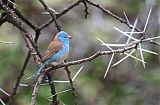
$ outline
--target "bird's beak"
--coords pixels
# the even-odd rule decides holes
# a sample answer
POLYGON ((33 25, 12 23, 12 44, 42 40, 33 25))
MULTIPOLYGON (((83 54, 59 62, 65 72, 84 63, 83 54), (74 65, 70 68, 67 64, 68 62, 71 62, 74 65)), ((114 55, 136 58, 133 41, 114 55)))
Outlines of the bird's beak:
POLYGON ((68 38, 71 39, 72 39, 72 37, 68 35, 68 38))

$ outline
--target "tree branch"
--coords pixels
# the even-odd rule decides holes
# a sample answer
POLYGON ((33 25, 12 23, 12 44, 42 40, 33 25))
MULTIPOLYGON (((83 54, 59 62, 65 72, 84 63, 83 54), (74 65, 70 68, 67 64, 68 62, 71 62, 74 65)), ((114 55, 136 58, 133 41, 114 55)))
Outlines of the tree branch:
POLYGON ((27 31, 24 27, 22 22, 21 21, 16 18, 18 17, 13 16, 13 11, 8 8, 1 0, 0 2, 0 6, 4 11, 8 13, 7 19, 8 17, 7 21, 8 21, 14 25, 21 31, 22 31, 22 35, 25 41, 27 47, 29 48, 30 52, 34 58, 34 59, 36 62, 38 66, 41 62, 40 63, 41 60, 39 56, 37 55, 40 55, 38 51, 38 48, 35 42, 32 37, 27 31))
POLYGON ((77 97, 73 83, 71 76, 71 73, 67 65, 65 68, 65 69, 67 73, 68 79, 69 79, 72 91, 72 93, 74 100, 74 105, 78 105, 77 101, 77 97))

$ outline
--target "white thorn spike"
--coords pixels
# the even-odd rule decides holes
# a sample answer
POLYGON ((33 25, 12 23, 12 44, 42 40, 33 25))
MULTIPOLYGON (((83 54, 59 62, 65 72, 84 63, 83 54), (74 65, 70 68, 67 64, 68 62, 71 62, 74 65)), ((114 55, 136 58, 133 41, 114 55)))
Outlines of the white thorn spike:
MULTIPOLYGON (((70 83, 70 81, 64 80, 60 81, 62 80, 54 80, 49 83, 55 82, 53 83, 70 83)), ((80 68, 77 72, 72 79, 72 81, 74 81, 83 68, 85 66, 80 67, 80 68)), ((45 84, 40 84, 44 86, 50 84, 48 83, 43 83, 45 84)))
POLYGON ((67 105, 63 102, 62 103, 62 99, 61 101, 57 96, 58 101, 63 105, 67 105))
POLYGON ((28 80, 35 76, 36 75, 33 75, 29 77, 24 80, 28 80))
POLYGON ((2 105, 6 105, 2 100, 0 97, 0 103, 1 101, 2 105))
POLYGON ((19 86, 24 87, 28 87, 30 85, 21 83, 20 82, 19 86))
POLYGON ((72 90, 73 89, 68 89, 60 92, 58 92, 55 94, 46 98, 47 99, 54 97, 56 95, 64 93, 72 90))
POLYGON ((72 79, 73 82, 83 68, 83 65, 77 72, 72 79))
POLYGON ((107 47, 112 51, 113 51, 113 49, 105 43, 99 38, 97 36, 97 38, 101 43, 101 45, 103 45, 107 47))
POLYGON ((145 41, 157 39, 160 39, 160 36, 155 37, 149 38, 142 40, 145 41))
POLYGON ((135 38, 130 36, 116 27, 113 28, 118 31, 129 38, 129 36, 132 40, 137 41, 139 40, 135 38))
POLYGON ((0 41, 0 43, 9 44, 15 44, 15 42, 10 42, 0 41))
POLYGON ((144 32, 124 32, 124 33, 128 34, 132 34, 130 33, 135 34, 140 34, 144 32))
POLYGON ((142 49, 138 48, 136 48, 145 52, 151 53, 149 54, 160 55, 158 53, 148 50, 144 49, 140 48, 142 49))
POLYGON ((133 33, 135 30, 135 28, 137 24, 138 19, 137 17, 134 23, 133 27, 131 31, 130 36, 128 39, 126 43, 127 45, 129 43, 131 38, 130 37, 132 37, 133 33))
POLYGON ((129 20, 125 12, 123 10, 123 13, 125 17, 128 24, 130 24, 129 20))
POLYGON ((111 64, 114 56, 116 54, 113 53, 110 60, 106 71, 104 77, 105 78, 107 74, 111 64))
MULTIPOLYGON (((132 55, 129 55, 130 57, 135 59, 141 62, 144 62, 142 60, 132 55)), ((128 55, 128 53, 124 52, 125 55, 128 55)), ((146 63, 145 61, 144 63, 146 63)))
POLYGON ((148 16, 146 21, 145 26, 143 30, 143 32, 145 32, 147 27, 150 16, 151 15, 152 7, 151 7, 149 11, 148 16))
POLYGON ((123 58, 117 62, 113 64, 113 67, 117 65, 123 61, 127 58, 132 54, 134 53, 135 49, 133 50, 127 55, 123 58))
POLYGON ((141 44, 139 42, 139 46, 140 50, 139 48, 140 52, 140 55, 143 62, 142 61, 143 64, 144 69, 145 67, 144 58, 143 53, 141 49, 142 49, 141 44))
POLYGON ((127 45, 123 44, 105 44, 112 47, 125 47, 127 45))
POLYGON ((5 95, 10 96, 10 94, 6 92, 6 91, 1 88, 0 87, 0 91, 5 94, 5 95))

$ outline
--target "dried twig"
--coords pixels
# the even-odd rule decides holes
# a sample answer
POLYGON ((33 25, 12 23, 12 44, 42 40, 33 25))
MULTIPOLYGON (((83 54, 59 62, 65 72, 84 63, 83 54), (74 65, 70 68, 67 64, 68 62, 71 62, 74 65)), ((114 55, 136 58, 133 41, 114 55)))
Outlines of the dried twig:
POLYGON ((85 17, 86 19, 89 13, 88 10, 88 7, 86 1, 83 1, 84 7, 85 5, 85 11, 84 9, 85 15, 85 17))
POLYGON ((48 82, 51 88, 51 92, 53 96, 54 95, 52 98, 52 104, 50 105, 58 105, 58 102, 55 88, 54 83, 52 83, 52 74, 51 76, 48 72, 47 76, 48 78, 48 82))
POLYGON ((52 9, 46 5, 46 4, 43 0, 39 0, 43 6, 45 10, 47 10, 50 14, 51 15, 53 20, 55 23, 55 25, 58 31, 61 31, 61 27, 58 23, 55 16, 54 11, 52 11, 52 9))
MULTIPOLYGON (((78 105, 77 101, 77 97, 74 86, 73 87, 73 82, 71 77, 71 73, 67 65, 65 68, 65 69, 67 73, 68 79, 69 79, 72 91, 72 93, 74 100, 74 105, 78 105)), ((66 61, 65 60, 65 62, 66 62, 66 61)))
MULTIPOLYGON (((63 63, 65 64, 52 65, 52 66, 45 69, 42 73, 38 79, 34 88, 32 96, 31 105, 35 105, 36 99, 40 85, 46 73, 48 73, 53 70, 55 70, 59 68, 65 67, 65 68, 67 72, 68 76, 72 89, 73 95, 75 96, 74 103, 76 105, 77 101, 74 89, 73 84, 68 67, 68 66, 75 65, 86 62, 91 61, 98 57, 102 55, 108 55, 112 54, 112 58, 113 58, 114 54, 119 53, 123 53, 127 55, 125 59, 130 56, 136 59, 138 59, 125 51, 131 50, 135 50, 136 49, 140 50, 141 57, 140 61, 142 61, 144 66, 145 66, 145 64, 142 51, 154 54, 158 55, 157 54, 157 53, 144 49, 141 47, 141 43, 146 41, 152 44, 159 45, 160 45, 158 42, 153 41, 154 39, 158 39, 160 37, 156 37, 150 38, 145 39, 146 37, 145 31, 147 27, 148 22, 151 12, 151 8, 147 19, 147 21, 144 27, 143 31, 142 31, 134 25, 131 25, 126 15, 125 14, 126 19, 127 20, 125 20, 114 14, 111 11, 104 8, 98 4, 94 3, 93 1, 85 0, 79 0, 75 2, 61 12, 55 14, 52 8, 48 7, 44 1, 43 0, 39 0, 43 6, 45 10, 49 12, 52 18, 50 20, 38 27, 32 24, 32 22, 24 17, 14 6, 14 0, 11 0, 11 2, 6 1, 4 2, 0 1, 0 6, 4 11, 5 12, 1 14, 5 16, 1 16, 0 23, 0 25, 7 21, 11 23, 17 27, 22 33, 22 35, 29 50, 28 54, 25 61, 22 69, 19 75, 18 75, 16 83, 11 94, 10 101, 10 103, 17 90, 25 69, 28 63, 31 56, 32 55, 33 56, 36 63, 38 66, 41 62, 41 56, 39 52, 38 51, 37 45, 36 43, 39 37, 41 30, 48 26, 49 25, 54 21, 55 21, 55 25, 58 31, 60 31, 61 27, 58 23, 56 19, 57 19, 65 14, 81 3, 83 3, 85 7, 85 16, 87 19, 88 12, 88 8, 87 4, 91 5, 99 9, 122 23, 125 23, 128 27, 132 29, 132 32, 123 32, 119 29, 115 27, 115 29, 122 33, 123 34, 128 37, 127 45, 126 47, 124 43, 118 46, 124 47, 116 50, 106 51, 99 51, 91 56, 89 57, 74 61, 63 63), (32 35, 29 34, 25 28, 22 22, 23 21, 24 22, 36 32, 36 36, 34 40, 33 41, 32 35), (132 34, 141 34, 144 36, 139 39, 132 37, 132 34), (12 14, 16 14, 22 21, 21 21, 14 15, 12 14), (130 43, 130 39, 135 40, 131 42, 130 43), (139 32, 134 32, 134 28, 137 31, 139 32), (9 2, 9 5, 5 5, 8 4, 9 2), (130 35, 127 34, 129 33, 130 35)), ((56 94, 54 83, 52 79, 51 80, 51 75, 48 74, 48 77, 52 95, 56 94)), ((53 105, 57 105, 58 104, 56 96, 53 96, 52 103, 53 105)), ((109 45, 109 44, 102 43, 104 44, 110 49, 111 49, 109 45)), ((112 60, 111 58, 108 67, 109 68, 111 64, 112 60)), ((110 45, 118 47, 117 45, 113 44, 110 44, 110 45)), ((107 68, 107 70, 105 75, 107 74, 108 70, 107 68)))
POLYGON ((28 47, 34 58, 34 59, 39 66, 40 62, 40 57, 38 56, 39 54, 38 49, 36 48, 38 48, 35 42, 32 37, 27 31, 24 26, 22 22, 13 15, 13 11, 8 8, 1 0, 0 2, 0 6, 3 10, 7 12, 8 14, 7 18, 10 18, 6 20, 10 22, 17 27, 22 33, 22 35, 25 41, 27 47, 28 47))
POLYGON ((35 105, 36 99, 36 97, 38 93, 40 85, 43 79, 45 74, 41 75, 40 75, 36 83, 32 94, 31 103, 30 105, 35 105))
MULTIPOLYGON (((57 19, 68 12, 72 9, 78 5, 83 1, 85 0, 79 0, 77 1, 66 8, 62 11, 60 13, 56 14, 56 19, 57 19)), ((49 20, 45 23, 41 25, 39 29, 43 29, 49 25, 55 20, 53 18, 49 20)))

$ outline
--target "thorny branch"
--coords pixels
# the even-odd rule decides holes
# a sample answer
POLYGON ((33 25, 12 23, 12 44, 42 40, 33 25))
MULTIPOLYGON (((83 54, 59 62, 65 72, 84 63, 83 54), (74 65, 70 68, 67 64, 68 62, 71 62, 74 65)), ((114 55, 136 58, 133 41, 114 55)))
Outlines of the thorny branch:
MULTIPOLYGON (((18 89, 19 83, 23 75, 25 69, 28 63, 31 56, 32 55, 33 56, 36 63, 38 66, 41 62, 41 56, 39 52, 38 51, 37 43, 41 30, 48 26, 49 25, 54 21, 57 29, 59 31, 61 30, 61 26, 58 23, 56 19, 57 19, 65 14, 81 3, 83 3, 85 7, 85 18, 87 18, 88 12, 88 8, 87 4, 90 5, 91 5, 99 9, 105 13, 118 20, 122 23, 126 24, 128 27, 132 29, 133 27, 132 25, 125 20, 114 14, 111 11, 104 8, 98 4, 95 3, 89 0, 79 0, 75 2, 61 12, 59 13, 54 13, 51 8, 47 6, 45 2, 43 0, 39 0, 43 6, 45 10, 49 12, 52 18, 50 20, 38 27, 36 26, 30 21, 22 15, 20 11, 18 11, 11 2, 10 5, 5 5, 5 2, 1 0, 0 1, 0 8, 4 10, 5 11, 2 15, 0 19, 0 25, 7 21, 11 23, 17 27, 22 33, 22 35, 29 50, 28 54, 26 58, 22 69, 20 73, 17 78, 17 80, 12 92, 10 102, 11 104, 11 100, 16 93, 17 89, 18 89), (32 35, 29 34, 25 28, 22 22, 23 21, 24 22, 29 26, 36 32, 36 36, 34 40, 33 41, 32 35), (12 14, 16 14, 22 21, 19 20, 15 15, 12 14)), ((45 69, 39 77, 34 88, 32 96, 31 105, 35 105, 36 99, 39 89, 39 87, 46 73, 49 80, 50 81, 52 81, 51 77, 52 76, 48 74, 50 71, 55 70, 59 68, 65 67, 68 75, 73 92, 73 95, 75 95, 74 90, 73 84, 72 80, 70 76, 70 71, 68 70, 68 66, 80 64, 86 62, 91 61, 98 57, 99 56, 103 55, 107 55, 119 53, 123 53, 127 51, 132 49, 136 49, 138 44, 144 42, 144 41, 148 41, 149 43, 158 45, 160 44, 152 40, 144 40, 144 38, 143 36, 140 40, 132 42, 129 46, 119 49, 111 51, 99 51, 91 56, 89 57, 74 61, 63 63, 65 64, 52 65, 52 66, 45 69)), ((56 93, 54 84, 50 84, 51 89, 51 93, 54 94, 56 93)), ((56 97, 57 96, 54 96, 52 102, 53 105, 57 105, 58 103, 56 97)), ((141 30, 139 28, 135 27, 135 30, 139 32, 141 32, 141 30)), ((145 33, 140 33, 144 36, 145 36, 145 33)), ((77 104, 75 98, 75 105, 77 104)), ((14 0, 10 0, 13 1, 14 3, 14 0)))
POLYGON ((43 0, 39 0, 44 7, 44 9, 48 11, 52 17, 53 21, 54 19, 55 25, 58 31, 61 31, 61 27, 58 23, 54 14, 51 8, 49 8, 43 0))
POLYGON ((48 73, 47 75, 48 79, 48 82, 51 88, 51 92, 53 96, 52 98, 52 102, 51 105, 58 105, 58 102, 55 88, 54 81, 52 84, 52 75, 48 73))
POLYGON ((38 79, 34 87, 34 89, 32 95, 31 101, 31 105, 35 105, 36 99, 36 97, 38 93, 40 85, 45 75, 46 74, 42 75, 38 78, 38 79))
MULTIPOLYGON (((59 68, 66 67, 79 64, 86 62, 89 62, 95 59, 100 56, 105 55, 110 55, 114 53, 115 54, 119 53, 123 53, 132 49, 136 49, 137 48, 137 44, 147 41, 149 40, 145 40, 141 39, 142 40, 135 41, 133 42, 128 44, 127 47, 122 48, 120 49, 109 51, 99 51, 91 56, 86 58, 83 58, 79 60, 69 62, 63 63, 65 64, 52 65, 52 67, 49 67, 42 71, 42 74, 40 74, 44 76, 45 74, 51 71, 55 70, 59 68)), ((37 88, 38 90, 39 88, 39 86, 35 86, 34 89, 35 92, 37 88)), ((41 79, 41 76, 40 77, 38 79, 39 83, 41 79)), ((36 96, 37 95, 34 95, 34 100, 36 96)), ((34 105, 33 103, 32 105, 34 105)))
MULTIPOLYGON (((56 19, 57 19, 68 12, 72 9, 78 5, 83 1, 85 0, 79 0, 77 1, 69 6, 70 7, 65 8, 64 10, 57 14, 54 15, 56 15, 56 19)), ((39 28, 42 29, 43 29, 49 25, 55 20, 53 18, 51 19, 45 23, 39 28)))
MULTIPOLYGON (((116 19, 117 20, 118 20, 122 23, 126 24, 128 27, 132 29, 134 27, 130 24, 125 20, 121 18, 115 14, 111 12, 111 11, 106 9, 98 4, 95 3, 89 0, 86 0, 87 3, 99 9, 110 16, 116 19)), ((135 30, 139 32, 141 32, 141 30, 140 29, 136 27, 135 30)))
POLYGON ((13 12, 14 11, 10 10, 10 8, 5 5, 1 0, 0 2, 0 6, 3 10, 7 12, 8 14, 7 18, 10 18, 6 20, 8 21, 17 27, 22 33, 22 35, 25 41, 26 45, 29 49, 31 54, 33 55, 34 59, 38 66, 40 63, 40 59, 39 55, 40 55, 38 51, 38 48, 35 42, 30 34, 28 33, 23 24, 17 17, 13 16, 13 12))
POLYGON ((84 9, 85 15, 85 17, 86 19, 89 13, 88 10, 88 7, 86 1, 83 1, 84 7, 85 5, 85 11, 84 9))
MULTIPOLYGON (((74 100, 74 105, 78 105, 77 100, 77 96, 75 92, 75 90, 71 76, 71 73, 67 65, 64 69, 66 70, 68 76, 68 80, 69 79, 72 91, 72 93, 74 100)), ((66 62, 66 61, 65 60, 65 62, 66 62)))
MULTIPOLYGON (((23 75, 25 69, 30 59, 31 55, 28 51, 28 54, 26 58, 22 69, 20 74, 18 75, 16 83, 13 89, 13 91, 11 95, 9 103, 11 103, 12 98, 13 98, 16 93, 17 89, 19 85, 19 83, 21 79, 21 78, 23 75)), ((34 30, 36 31, 36 36, 34 40, 36 41, 34 42, 37 42, 40 34, 41 29, 40 31, 39 27, 34 26, 31 22, 22 15, 16 8, 12 8, 17 16, 20 18, 34 30)), ((55 20, 55 24, 57 28, 58 31, 60 31, 60 27, 56 21, 55 16, 53 16, 53 20, 55 20)), ((42 0, 41 1, 47 10, 50 10, 48 8, 42 0)), ((51 14, 53 15, 52 12, 51 14)), ((41 55, 40 56, 41 58, 41 55)))

